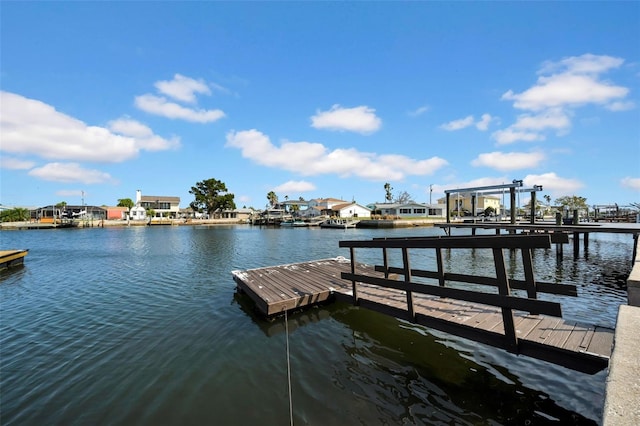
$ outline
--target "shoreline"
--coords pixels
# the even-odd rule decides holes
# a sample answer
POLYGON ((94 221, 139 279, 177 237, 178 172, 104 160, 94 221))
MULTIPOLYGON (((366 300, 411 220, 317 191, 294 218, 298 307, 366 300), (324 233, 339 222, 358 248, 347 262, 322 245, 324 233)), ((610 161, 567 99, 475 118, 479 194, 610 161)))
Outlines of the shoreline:
MULTIPOLYGON (((77 225, 70 228, 92 228, 115 227, 148 226, 200 226, 207 225, 211 226, 220 225, 252 225, 248 222, 243 220, 233 219, 158 219, 150 221, 147 219, 143 220, 100 220, 78 221, 77 225)), ((359 222, 358 227, 365 228, 396 228, 419 227, 433 227, 435 222, 430 220, 415 219, 411 220, 363 220, 359 222)), ((54 229, 68 227, 46 223, 26 221, 20 222, 4 222, 0 224, 0 230, 54 229)))

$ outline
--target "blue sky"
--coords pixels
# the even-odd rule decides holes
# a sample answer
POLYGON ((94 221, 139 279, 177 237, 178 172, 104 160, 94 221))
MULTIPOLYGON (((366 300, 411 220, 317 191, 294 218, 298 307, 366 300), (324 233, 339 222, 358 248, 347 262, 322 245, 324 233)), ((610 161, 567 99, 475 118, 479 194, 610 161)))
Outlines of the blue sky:
POLYGON ((120 198, 134 198, 138 188, 146 195, 180 196, 182 208, 194 200, 188 190, 200 180, 214 178, 223 181, 239 206, 265 207, 269 190, 284 199, 334 197, 366 204, 385 201, 384 183, 391 183, 394 195, 406 190, 417 202, 435 202, 446 189, 506 183, 521 178, 526 186, 539 185, 553 199, 565 195, 583 195, 589 205, 640 202, 640 2, 26 2, 3 2, 0 6, 1 163, 0 202, 5 206, 38 206, 65 201, 70 204, 115 205, 120 198))

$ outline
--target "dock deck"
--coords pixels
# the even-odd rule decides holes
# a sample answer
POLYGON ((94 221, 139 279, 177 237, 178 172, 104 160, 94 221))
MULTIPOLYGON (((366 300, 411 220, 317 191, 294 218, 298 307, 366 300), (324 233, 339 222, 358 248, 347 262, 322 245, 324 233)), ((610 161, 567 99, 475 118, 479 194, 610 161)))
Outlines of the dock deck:
POLYGON ((28 250, 0 250, 0 270, 6 269, 13 266, 21 265, 24 261, 24 257, 28 254, 28 250))
MULTIPOLYGON (((557 317, 514 311, 514 324, 517 336, 517 348, 508 348, 503 343, 505 330, 501 308, 477 303, 418 293, 413 294, 413 318, 408 311, 406 291, 358 282, 357 304, 362 307, 490 345, 564 366, 575 370, 593 374, 607 367, 612 351, 614 330, 565 320, 557 317)), ((350 302, 354 301, 351 281, 340 277, 344 274, 365 274, 370 277, 384 278, 384 273, 376 271, 374 265, 356 264, 355 271, 351 271, 351 260, 339 257, 332 259, 327 259, 231 272, 239 290, 250 296, 263 315, 268 316, 334 299, 350 302)))

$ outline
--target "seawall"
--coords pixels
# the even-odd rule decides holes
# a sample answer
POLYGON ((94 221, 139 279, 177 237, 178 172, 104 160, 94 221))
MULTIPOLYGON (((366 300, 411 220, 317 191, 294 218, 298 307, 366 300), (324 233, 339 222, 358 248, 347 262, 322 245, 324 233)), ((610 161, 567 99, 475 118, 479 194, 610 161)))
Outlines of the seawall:
POLYGON ((603 426, 635 426, 640 424, 640 252, 640 247, 636 246, 634 265, 627 281, 628 297, 628 305, 620 305, 617 319, 613 352, 610 360, 606 388, 603 421, 603 426))

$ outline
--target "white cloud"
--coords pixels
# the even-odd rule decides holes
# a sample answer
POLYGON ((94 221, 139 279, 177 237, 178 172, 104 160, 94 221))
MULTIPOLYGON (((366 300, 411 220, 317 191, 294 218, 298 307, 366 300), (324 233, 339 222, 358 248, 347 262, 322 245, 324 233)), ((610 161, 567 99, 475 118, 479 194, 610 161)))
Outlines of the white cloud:
POLYGON ((635 103, 632 101, 616 101, 606 105, 606 108, 611 111, 617 112, 618 111, 623 111, 630 110, 635 108, 635 103))
POLYGON ((451 121, 443 124, 439 127, 448 131, 453 131, 460 130, 469 126, 473 125, 474 121, 474 116, 470 115, 465 118, 451 121))
POLYGON ((317 189, 314 184, 306 181, 289 181, 277 186, 273 190, 277 192, 282 193, 296 194, 304 192, 314 191, 317 189))
POLYGON ((330 151, 320 143, 284 141, 279 148, 272 144, 268 136, 257 130, 253 129, 244 131, 230 131, 226 137, 226 146, 240 149, 243 157, 265 166, 291 171, 306 176, 325 174, 335 174, 342 177, 355 176, 370 180, 400 180, 409 175, 431 175, 446 164, 446 160, 436 157, 421 160, 417 160, 401 155, 381 155, 359 151, 354 149, 337 149, 330 151))
POLYGON ((517 141, 526 141, 528 142, 541 141, 545 139, 545 136, 538 133, 521 131, 513 130, 512 128, 508 128, 503 130, 499 130, 493 133, 492 136, 497 142, 499 145, 510 144, 517 141))
POLYGON ((67 183, 76 182, 87 184, 95 184, 113 181, 112 177, 107 173, 96 170, 82 168, 78 163, 56 163, 47 164, 41 167, 30 170, 28 174, 43 180, 67 183))
POLYGON ((175 74, 174 79, 170 81, 159 81, 154 84, 157 89, 161 93, 179 101, 187 103, 196 103, 195 93, 201 94, 210 95, 211 91, 207 84, 202 79, 196 80, 179 74, 175 74))
POLYGON ((640 191, 640 178, 639 178, 626 177, 621 180, 621 185, 624 187, 629 188, 636 191, 640 191))
POLYGON ((526 153, 518 152, 512 152, 508 153, 500 152, 482 153, 470 163, 477 167, 481 166, 493 168, 500 171, 509 171, 527 168, 533 168, 538 167, 545 157, 543 153, 539 152, 526 153))
POLYGON ((337 131, 349 131, 364 134, 372 133, 380 129, 382 122, 380 118, 376 116, 375 110, 366 106, 360 106, 352 108, 344 108, 337 104, 332 106, 329 111, 317 111, 316 115, 311 117, 312 127, 319 129, 323 129, 337 131))
POLYGON ((188 108, 168 100, 164 97, 157 96, 150 94, 135 97, 135 106, 146 112, 172 119, 180 119, 192 122, 205 123, 214 122, 226 116, 222 110, 217 109, 209 110, 188 108))
POLYGON ((523 180, 524 185, 527 187, 531 187, 535 185, 542 185, 544 190, 550 192, 555 196, 573 195, 584 186, 582 182, 574 179, 562 178, 558 176, 554 172, 551 172, 539 175, 527 175, 523 180))
POLYGON ((480 120, 476 121, 475 120, 473 115, 470 115, 464 118, 451 121, 447 123, 440 125, 440 129, 441 128, 448 131, 455 131, 459 130, 475 125, 476 128, 481 131, 487 131, 491 122, 495 119, 489 114, 486 113, 482 115, 480 120))
POLYGON ((165 139, 154 134, 152 130, 147 126, 135 120, 127 118, 121 118, 108 123, 108 128, 114 133, 136 138, 136 147, 149 151, 159 151, 179 148, 180 144, 179 138, 175 137, 171 139, 165 139))
POLYGON ((493 119, 490 114, 486 113, 482 115, 481 120, 475 123, 476 128, 479 130, 484 131, 488 130, 489 125, 493 119))
POLYGON ((3 155, 0 158, 0 168, 4 169, 15 170, 25 170, 30 169, 35 166, 35 163, 31 161, 23 160, 3 155))
POLYGON ((111 124, 116 132, 104 127, 90 126, 79 120, 58 111, 53 107, 43 102, 8 92, 0 92, 0 133, 2 140, 0 150, 15 154, 35 155, 47 159, 69 161, 83 161, 116 163, 135 158, 141 150, 153 149, 153 150, 174 148, 179 146, 179 139, 166 140, 156 135, 149 129, 131 120, 128 125, 129 130, 125 131, 127 127, 125 123, 117 120, 111 124), (145 134, 141 137, 135 135, 136 131, 145 134))
POLYGON ((583 54, 585 55, 565 58, 557 62, 546 61, 538 72, 539 76, 535 85, 520 93, 510 90, 502 95, 502 100, 512 100, 514 108, 536 112, 536 114, 524 114, 519 116, 516 123, 505 129, 495 132, 492 136, 500 144, 506 144, 518 141, 538 141, 546 139, 543 132, 550 129, 555 131, 558 136, 568 133, 571 127, 571 117, 576 108, 587 105, 600 105, 612 111, 621 111, 635 108, 635 103, 623 99, 630 93, 628 88, 614 84, 602 78, 602 74, 623 64, 623 59, 603 55, 583 54))
POLYGON ((557 109, 551 109, 535 115, 525 114, 518 116, 517 121, 511 127, 516 129, 527 130, 541 131, 549 128, 558 130, 559 131, 563 131, 571 127, 571 122, 567 114, 561 110, 557 109))
POLYGON ((597 74, 608 71, 610 69, 619 67, 624 63, 624 59, 603 55, 584 54, 584 55, 565 58, 557 62, 550 61, 546 61, 537 74, 545 74, 558 72, 562 72, 586 74, 597 74))
POLYGON ((617 67, 623 63, 623 59, 587 54, 579 57, 566 58, 557 63, 547 62, 539 73, 559 72, 547 76, 541 75, 534 86, 521 93, 514 93, 511 89, 502 95, 502 99, 514 101, 514 108, 537 111, 557 107, 573 107, 588 104, 607 104, 623 98, 629 93, 629 89, 600 80, 600 74, 617 67))
POLYGON ((114 132, 120 134, 133 137, 146 138, 153 135, 153 133, 149 127, 135 120, 128 118, 124 117, 119 119, 111 121, 108 124, 109 129, 114 132))
POLYGON ((408 113, 408 115, 412 117, 416 117, 421 115, 430 110, 428 106, 422 106, 408 113))

